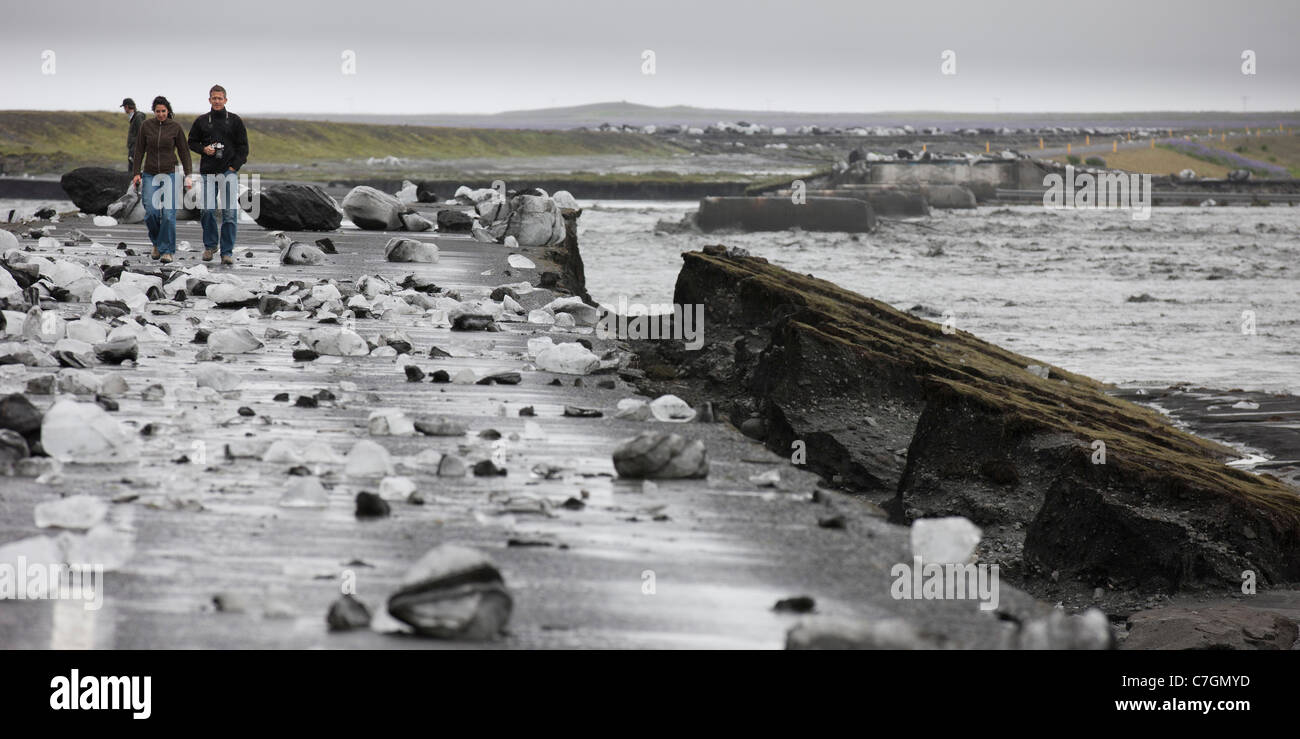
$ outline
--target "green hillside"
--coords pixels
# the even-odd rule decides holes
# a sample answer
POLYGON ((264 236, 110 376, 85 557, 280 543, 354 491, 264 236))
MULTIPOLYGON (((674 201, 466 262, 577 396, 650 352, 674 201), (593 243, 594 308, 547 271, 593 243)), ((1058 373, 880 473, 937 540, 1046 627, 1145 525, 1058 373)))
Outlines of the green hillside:
MULTIPOLYGON (((624 155, 661 156, 681 153, 681 149, 649 136, 590 132, 459 128, 369 124, 245 117, 254 161, 283 164, 316 162, 390 156, 435 160, 474 157, 524 157, 578 155, 624 155)), ((126 116, 104 112, 0 111, 0 163, 6 173, 59 173, 76 166, 96 164, 119 165, 125 157, 126 116)), ((194 116, 177 115, 177 120, 188 130, 194 116)))

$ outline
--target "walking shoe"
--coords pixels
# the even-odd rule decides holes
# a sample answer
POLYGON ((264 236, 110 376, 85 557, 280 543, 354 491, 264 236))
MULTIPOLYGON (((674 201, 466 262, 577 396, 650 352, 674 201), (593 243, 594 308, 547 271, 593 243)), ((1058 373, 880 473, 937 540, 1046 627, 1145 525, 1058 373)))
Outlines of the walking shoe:
POLYGON ((201 257, 203 261, 211 261, 216 253, 216 249, 205 249, 201 257))
POLYGON ((232 255, 222 255, 221 260, 222 265, 234 265, 234 260, 232 255))
POLYGON ((161 254, 156 247, 154 247, 151 254, 151 259, 157 260, 160 258, 161 254))
POLYGON ((173 262, 173 258, 171 254, 162 254, 160 257, 160 262, 164 263, 164 264, 173 262))

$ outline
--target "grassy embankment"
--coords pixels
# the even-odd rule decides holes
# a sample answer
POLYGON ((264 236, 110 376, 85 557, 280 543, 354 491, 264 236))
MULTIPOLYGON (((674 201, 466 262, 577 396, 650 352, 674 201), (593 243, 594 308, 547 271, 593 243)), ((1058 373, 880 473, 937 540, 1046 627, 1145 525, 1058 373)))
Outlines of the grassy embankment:
MULTIPOLYGON (((424 160, 484 157, 505 158, 618 155, 660 157, 683 153, 682 149, 649 136, 633 134, 499 129, 477 129, 342 123, 259 118, 245 117, 255 163, 316 166, 323 172, 348 169, 343 162, 390 156, 424 160)), ((6 173, 59 174, 77 166, 93 165, 124 166, 127 119, 121 114, 94 112, 0 111, 0 163, 6 173)), ((177 115, 177 120, 188 130, 194 116, 177 115)), ((388 170, 375 176, 390 176, 388 170)))
MULTIPOLYGON (((1175 140, 1157 144, 1155 148, 1141 148, 1123 149, 1117 152, 1091 153, 1079 155, 1080 160, 1095 156, 1101 157, 1110 168, 1156 175, 1176 174, 1184 169, 1192 169, 1201 177, 1222 178, 1235 169, 1249 169, 1256 178, 1273 178, 1300 177, 1300 137, 1284 134, 1273 133, 1259 136, 1205 137, 1192 140, 1175 140)), ((1069 158, 1058 155, 1054 160, 1065 163, 1069 158)))

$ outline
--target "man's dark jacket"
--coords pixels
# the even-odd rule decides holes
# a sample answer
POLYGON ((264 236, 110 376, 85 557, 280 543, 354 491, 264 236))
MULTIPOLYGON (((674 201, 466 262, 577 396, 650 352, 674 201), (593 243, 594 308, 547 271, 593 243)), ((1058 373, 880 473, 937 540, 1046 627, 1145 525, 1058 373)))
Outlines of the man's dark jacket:
POLYGON ((249 151, 246 129, 240 117, 226 109, 221 111, 211 111, 196 118, 188 135, 188 143, 190 150, 201 155, 200 174, 224 173, 230 169, 237 171, 247 162, 249 151), (203 153, 204 147, 217 142, 223 143, 225 147, 212 156, 203 153))
POLYGON ((134 156, 134 148, 139 132, 141 124, 146 120, 146 116, 144 112, 139 110, 135 110, 130 118, 127 143, 128 155, 128 160, 132 160, 134 156))

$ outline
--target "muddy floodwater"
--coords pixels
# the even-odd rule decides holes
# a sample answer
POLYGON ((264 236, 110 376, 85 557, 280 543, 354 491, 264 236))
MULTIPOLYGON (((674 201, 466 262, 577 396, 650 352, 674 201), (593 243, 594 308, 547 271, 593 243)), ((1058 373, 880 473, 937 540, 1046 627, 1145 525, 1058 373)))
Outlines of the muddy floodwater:
POLYGON ((872 234, 810 233, 656 233, 658 221, 676 222, 697 203, 606 202, 588 208, 581 221, 580 238, 590 292, 600 302, 669 303, 680 262, 676 255, 714 242, 741 247, 792 270, 814 275, 940 323, 948 316, 957 328, 1004 347, 1113 384, 1162 387, 1183 382, 1210 387, 1300 393, 1300 207, 1157 207, 1148 221, 1135 221, 1126 211, 1051 211, 1032 206, 986 207, 968 211, 937 211, 928 219, 884 223, 872 234))

